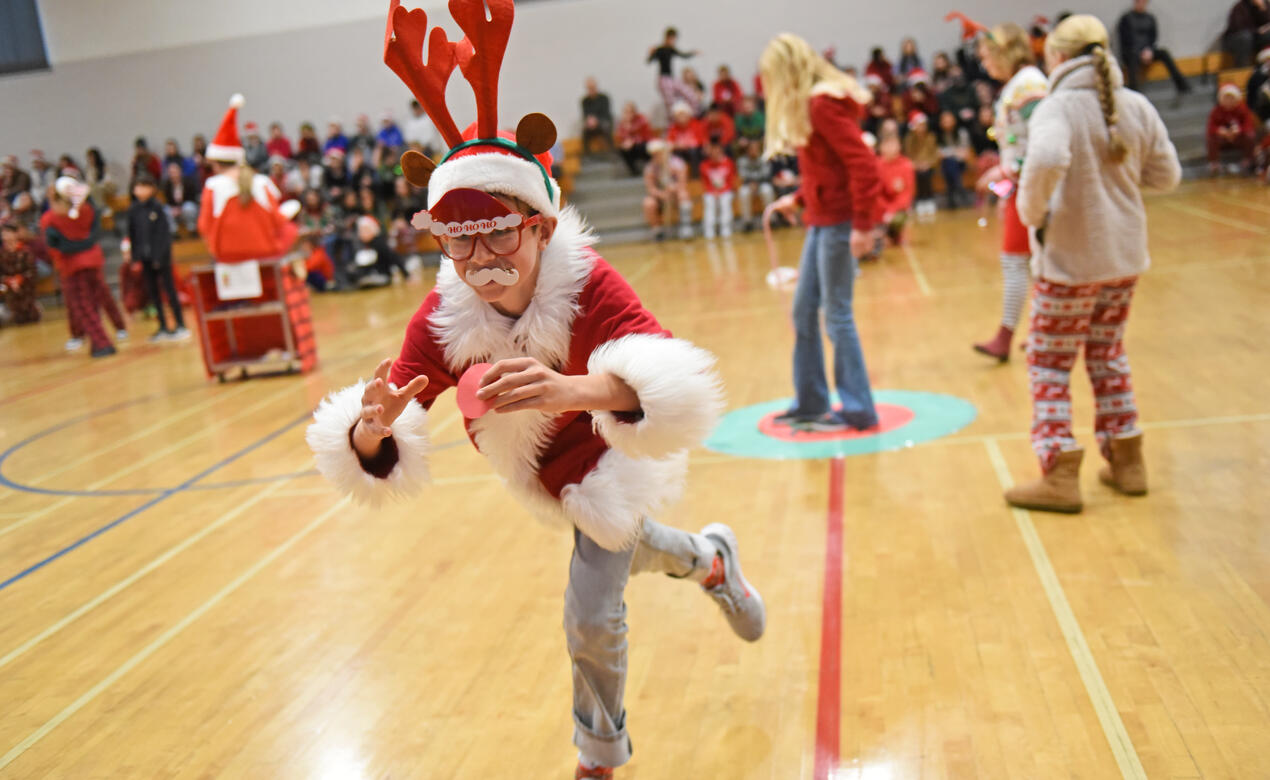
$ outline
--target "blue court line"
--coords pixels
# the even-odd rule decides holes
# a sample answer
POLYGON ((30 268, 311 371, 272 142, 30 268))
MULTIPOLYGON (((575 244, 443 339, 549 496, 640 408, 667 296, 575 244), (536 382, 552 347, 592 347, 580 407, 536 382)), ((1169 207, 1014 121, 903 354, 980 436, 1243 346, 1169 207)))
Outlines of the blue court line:
MULTIPOLYGON (((0 583, 0 591, 4 589, 78 548, 97 537, 178 493, 188 490, 195 483, 273 440, 305 421, 311 419, 311 412, 306 412, 287 424, 208 468, 175 487, 165 490, 157 496, 38 562, 30 566, 0 583)), ((64 427, 83 418, 79 418, 60 427, 64 427)), ((11 448, 5 457, 15 448, 11 448)), ((102 410, 92 413, 100 414, 102 410)))

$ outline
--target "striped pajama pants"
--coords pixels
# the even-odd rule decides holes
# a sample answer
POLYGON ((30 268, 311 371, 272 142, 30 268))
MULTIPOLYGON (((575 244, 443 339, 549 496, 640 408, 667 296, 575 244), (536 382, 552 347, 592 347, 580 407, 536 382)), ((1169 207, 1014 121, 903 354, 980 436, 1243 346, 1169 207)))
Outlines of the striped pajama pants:
POLYGON ((1137 277, 1108 282, 1070 286, 1041 279, 1035 285, 1028 349, 1028 363, 1033 405, 1032 445, 1044 472, 1051 470, 1060 452, 1078 448, 1072 430, 1070 373, 1082 348, 1096 401, 1095 432, 1103 457, 1109 457, 1110 439, 1137 434, 1138 419, 1129 364, 1122 341, 1137 277))

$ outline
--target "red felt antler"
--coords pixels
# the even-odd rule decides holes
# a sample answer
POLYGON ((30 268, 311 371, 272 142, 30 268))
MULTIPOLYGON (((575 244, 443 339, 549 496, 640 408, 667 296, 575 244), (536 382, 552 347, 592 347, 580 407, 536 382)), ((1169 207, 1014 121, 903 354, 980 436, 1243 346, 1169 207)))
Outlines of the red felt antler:
POLYGON ((453 18, 467 36, 455 49, 457 60, 463 74, 472 86, 477 106, 477 130, 479 138, 495 138, 498 130, 498 110, 497 103, 499 74, 509 38, 514 16, 514 0, 450 0, 448 7, 453 18))
POLYGON ((963 13, 958 11, 951 11, 944 18, 945 22, 956 21, 960 21, 962 28, 962 34, 963 40, 969 40, 977 35, 981 32, 987 32, 987 27, 972 20, 963 13))
POLYGON ((384 61, 410 89, 431 118, 445 142, 452 147, 462 142, 462 137, 446 103, 446 86, 462 51, 471 49, 465 42, 457 43, 450 42, 441 27, 434 28, 428 37, 428 60, 426 66, 422 60, 424 39, 427 32, 427 15, 421 8, 408 11, 400 6, 400 0, 391 0, 385 37, 384 61))

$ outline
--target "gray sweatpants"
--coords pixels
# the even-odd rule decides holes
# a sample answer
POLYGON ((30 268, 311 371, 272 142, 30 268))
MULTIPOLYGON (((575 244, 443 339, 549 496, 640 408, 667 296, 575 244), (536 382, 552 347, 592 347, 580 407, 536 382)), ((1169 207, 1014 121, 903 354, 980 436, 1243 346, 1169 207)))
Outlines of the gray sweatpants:
POLYGON ((625 727, 624 690, 627 669, 626 610, 623 595, 629 574, 647 571, 665 573, 673 577, 701 579, 708 571, 718 548, 704 536, 664 526, 650 519, 644 519, 641 539, 633 549, 617 552, 607 551, 575 528, 569 580, 565 595, 564 626, 573 669, 575 745, 589 758, 612 768, 629 762, 633 749, 625 727))

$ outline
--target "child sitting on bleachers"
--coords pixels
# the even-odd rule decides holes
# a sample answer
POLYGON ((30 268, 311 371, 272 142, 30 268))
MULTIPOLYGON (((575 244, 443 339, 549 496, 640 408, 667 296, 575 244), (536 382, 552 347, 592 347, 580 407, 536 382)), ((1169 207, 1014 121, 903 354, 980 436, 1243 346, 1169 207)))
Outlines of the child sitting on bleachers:
POLYGON ((694 172, 701 161, 702 148, 706 140, 705 130, 702 121, 695 118, 691 107, 685 102, 678 102, 672 109, 672 122, 666 131, 666 138, 675 156, 682 160, 694 172))
POLYGON ((703 189, 703 234, 706 239, 715 239, 717 225, 720 234, 725 238, 730 237, 732 232, 733 212, 733 196, 736 185, 737 174, 735 164, 725 153, 723 144, 712 140, 707 146, 707 157, 701 164, 701 174, 703 189))
POLYGON ((1214 174, 1220 173, 1220 157, 1223 150, 1233 149, 1240 153, 1242 171, 1251 172, 1256 141, 1256 123, 1254 115, 1244 102, 1243 90, 1235 84, 1228 83, 1219 88, 1218 103, 1210 114, 1207 127, 1207 144, 1210 173, 1214 174))
POLYGON ((936 137, 939 149, 941 173, 945 182, 947 208, 954 209, 970 204, 971 198, 964 185, 964 179, 967 166, 971 153, 971 144, 968 131, 959 125, 956 115, 951 111, 944 111, 939 116, 939 129, 936 137))
POLYGON ((645 217, 653 232, 653 240, 660 241, 665 237, 663 231, 668 215, 679 209, 679 236, 685 239, 692 237, 692 203, 687 189, 688 169, 682 158, 672 155, 669 143, 662 139, 655 139, 648 144, 650 159, 644 170, 646 194, 643 205, 645 217))
POLYGON ((940 163, 939 150, 934 136, 929 130, 928 117, 922 112, 914 112, 909 118, 908 125, 909 131, 903 142, 904 155, 912 162, 916 173, 916 213, 919 218, 934 216, 936 209, 933 186, 933 182, 936 166, 940 163))
POLYGON ((720 145, 726 151, 731 149, 736 136, 735 125, 731 116, 718 104, 713 104, 709 109, 703 121, 703 126, 705 137, 707 143, 720 145))
POLYGON ((0 324, 22 324, 39 322, 42 312, 36 298, 37 272, 35 258, 21 243, 18 224, 4 221, 0 226, 0 304, 3 311, 0 315, 0 324))
POLYGON ((746 96, 742 102, 740 111, 734 119, 735 130, 740 141, 757 141, 761 143, 764 137, 766 124, 764 111, 759 107, 756 97, 746 96))
POLYGON ((748 231, 757 228, 757 220, 753 215, 753 202, 755 195, 759 196, 764 209, 775 200, 776 195, 771 173, 768 163, 762 159, 762 141, 752 140, 743 140, 744 151, 737 161, 738 177, 741 183, 738 192, 743 230, 748 231))
POLYGON ((617 149, 632 176, 640 174, 649 157, 647 147, 648 143, 653 139, 655 134, 648 120, 638 109, 634 102, 627 102, 623 107, 621 116, 615 131, 617 149))

